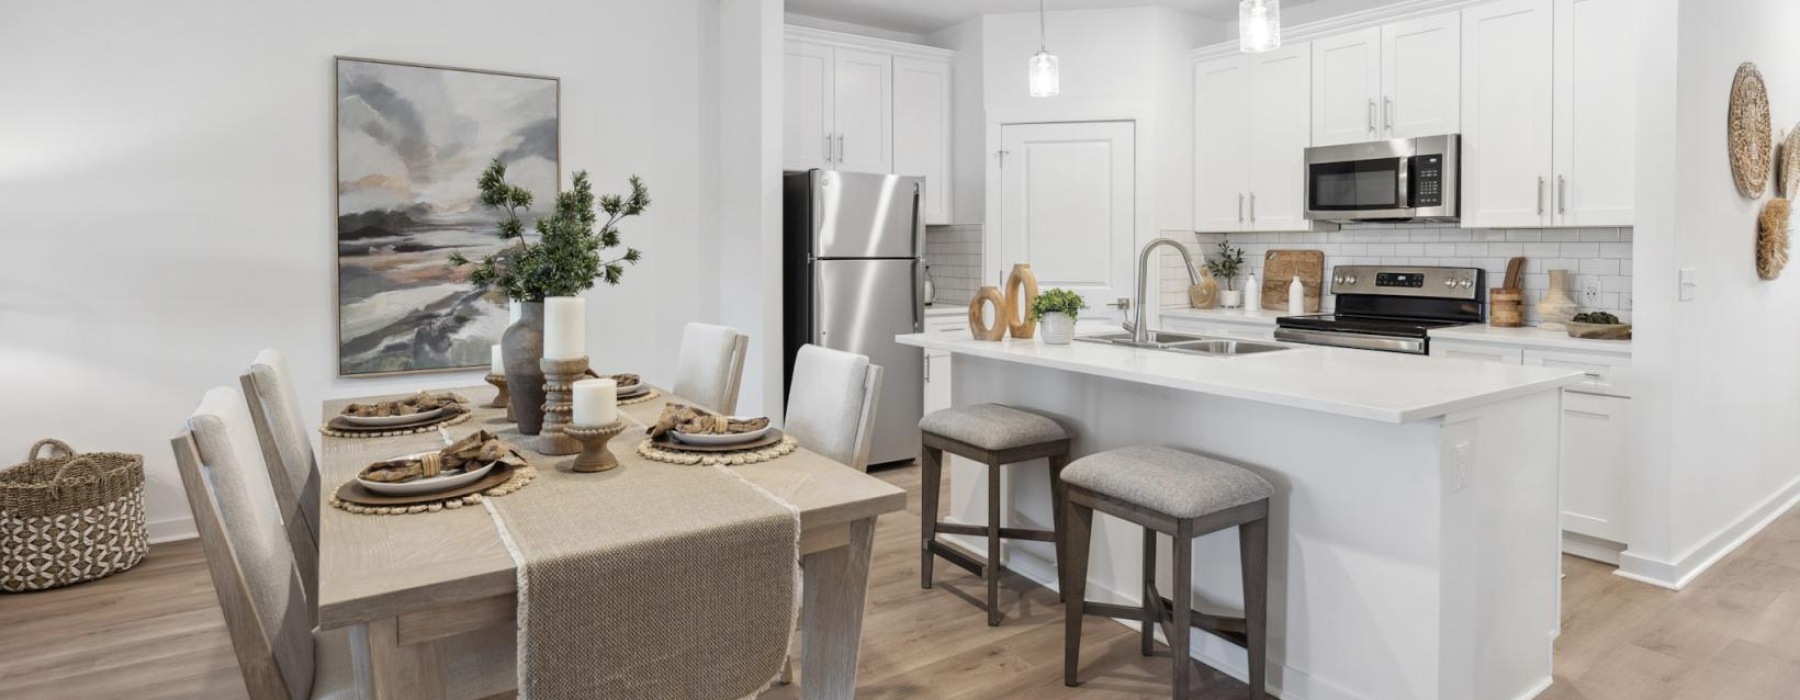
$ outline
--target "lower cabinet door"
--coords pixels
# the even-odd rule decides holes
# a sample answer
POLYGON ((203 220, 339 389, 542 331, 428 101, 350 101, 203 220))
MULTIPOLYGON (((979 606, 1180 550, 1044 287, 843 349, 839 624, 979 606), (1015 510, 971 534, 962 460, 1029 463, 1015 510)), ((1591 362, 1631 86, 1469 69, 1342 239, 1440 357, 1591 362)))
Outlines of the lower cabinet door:
POLYGON ((923 412, 927 414, 938 410, 952 407, 951 378, 951 354, 939 351, 926 351, 924 355, 925 366, 923 395, 924 401, 923 412))
POLYGON ((1563 398, 1561 480, 1562 504, 1561 522, 1563 530, 1615 542, 1626 542, 1627 484, 1628 470, 1627 453, 1630 399, 1565 391, 1563 398))

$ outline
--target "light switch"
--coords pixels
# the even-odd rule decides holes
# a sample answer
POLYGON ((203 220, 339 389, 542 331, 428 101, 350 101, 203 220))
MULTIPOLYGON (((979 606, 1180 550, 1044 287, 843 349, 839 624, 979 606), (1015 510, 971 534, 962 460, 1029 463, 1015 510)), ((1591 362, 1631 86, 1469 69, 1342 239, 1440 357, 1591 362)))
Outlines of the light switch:
POLYGON ((1680 268, 1678 272, 1678 300, 1683 302, 1692 301, 1697 298, 1700 284, 1699 275, 1697 268, 1680 268))

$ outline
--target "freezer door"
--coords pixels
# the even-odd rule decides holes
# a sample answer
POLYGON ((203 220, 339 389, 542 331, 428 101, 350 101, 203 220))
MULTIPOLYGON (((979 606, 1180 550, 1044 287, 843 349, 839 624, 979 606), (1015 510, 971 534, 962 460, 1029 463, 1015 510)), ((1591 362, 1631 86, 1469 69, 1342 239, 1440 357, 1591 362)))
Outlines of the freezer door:
POLYGON ((870 463, 877 464, 915 459, 919 448, 918 424, 923 410, 923 354, 918 348, 901 345, 894 340, 897 335, 918 332, 921 327, 921 269, 918 260, 819 260, 814 263, 814 343, 827 347, 862 354, 885 370, 876 416, 870 463))
POLYGON ((923 225, 922 212, 923 179, 917 177, 812 170, 813 187, 814 257, 821 258, 915 258, 922 256, 923 225))

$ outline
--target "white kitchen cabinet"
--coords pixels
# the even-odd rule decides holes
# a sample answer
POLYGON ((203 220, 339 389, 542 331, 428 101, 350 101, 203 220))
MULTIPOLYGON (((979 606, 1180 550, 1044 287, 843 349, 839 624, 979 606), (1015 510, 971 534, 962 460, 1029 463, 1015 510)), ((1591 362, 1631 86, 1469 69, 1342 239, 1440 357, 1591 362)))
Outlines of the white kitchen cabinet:
POLYGON ((1382 33, 1378 26, 1313 41, 1312 145, 1333 145, 1378 140, 1378 104, 1381 100, 1382 52, 1382 33))
POLYGON ((1459 62, 1461 25, 1458 12, 1450 12, 1363 29, 1314 41, 1312 63, 1312 145, 1333 145, 1385 139, 1447 134, 1459 132, 1461 103, 1459 62))
MULTIPOLYGON (((923 412, 928 413, 953 406, 951 354, 943 351, 925 350, 924 358, 923 412)), ((969 332, 969 325, 965 314, 927 316, 924 323, 924 331, 928 333, 948 333, 965 334, 969 332)))
POLYGON ((1462 226, 1471 228, 1551 226, 1553 156, 1552 121, 1552 0, 1499 0, 1463 9, 1462 62, 1462 226))
POLYGON ((1524 353, 1523 349, 1515 346, 1507 346, 1476 343, 1461 343, 1432 338, 1428 345, 1430 355, 1434 357, 1445 357, 1482 360, 1513 364, 1522 364, 1524 353))
POLYGON ((949 60, 900 56, 893 59, 893 172, 900 175, 921 176, 926 179, 925 219, 928 224, 952 224, 952 187, 951 174, 952 132, 952 67, 949 60))
POLYGON ((1564 392, 1562 427, 1561 521, 1563 530, 1614 542, 1625 543, 1628 536, 1625 521, 1629 508, 1627 496, 1630 475, 1628 462, 1630 400, 1622 397, 1595 395, 1570 390, 1564 392))
POLYGON ((1554 0, 1553 132, 1555 169, 1554 224, 1564 226, 1631 226, 1635 219, 1636 70, 1639 0, 1554 0))
POLYGON ((893 56, 889 54, 838 47, 834 49, 833 72, 833 103, 837 169, 851 172, 892 173, 893 67, 893 56))
POLYGON ((810 42, 789 40, 786 45, 784 59, 784 168, 794 170, 829 169, 834 167, 835 139, 832 113, 833 105, 832 91, 833 51, 830 46, 810 42))
POLYGON ((1196 229, 1202 231, 1306 231, 1313 225, 1304 218, 1303 152, 1310 142, 1309 110, 1311 74, 1310 45, 1302 44, 1251 56, 1234 56, 1195 64, 1196 118, 1196 229))

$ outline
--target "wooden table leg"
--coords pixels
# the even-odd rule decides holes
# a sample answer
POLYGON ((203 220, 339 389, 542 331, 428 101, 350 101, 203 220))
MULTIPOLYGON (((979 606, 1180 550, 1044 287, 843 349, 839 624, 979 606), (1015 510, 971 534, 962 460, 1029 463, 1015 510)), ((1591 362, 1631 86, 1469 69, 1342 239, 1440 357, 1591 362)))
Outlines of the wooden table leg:
POLYGON ((801 696, 805 700, 849 700, 853 697, 876 519, 872 517, 851 523, 848 546, 825 550, 804 556, 804 575, 801 696))
POLYGON ((441 640, 424 641, 407 644, 400 643, 398 618, 388 618, 368 623, 367 628, 367 640, 374 693, 377 700, 440 700, 447 697, 445 656, 441 640))

